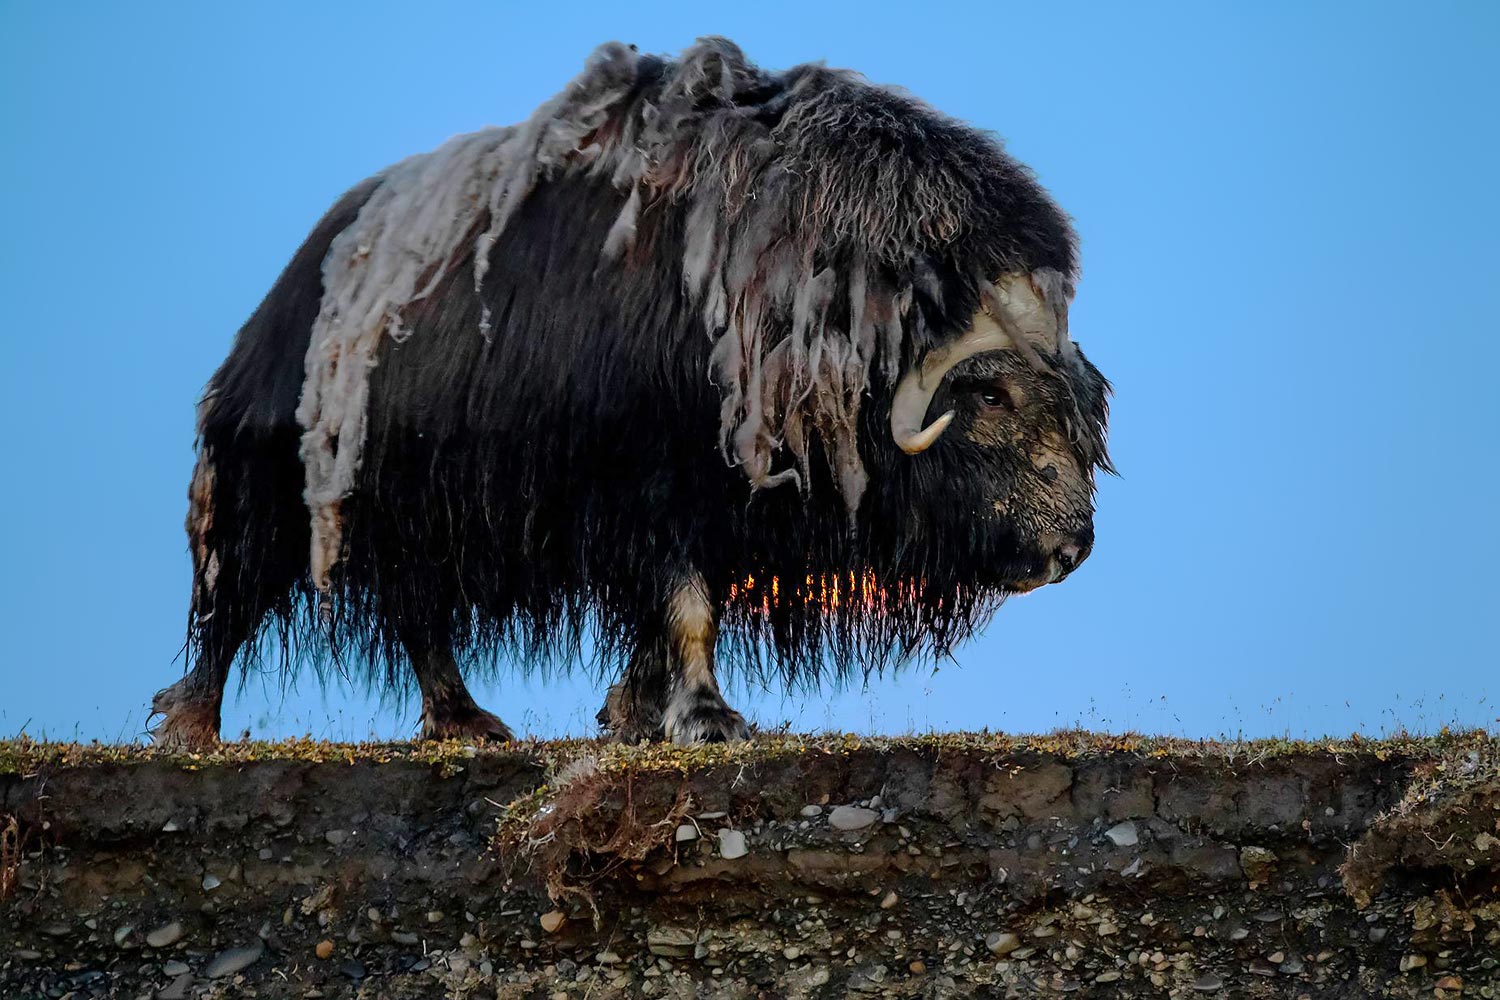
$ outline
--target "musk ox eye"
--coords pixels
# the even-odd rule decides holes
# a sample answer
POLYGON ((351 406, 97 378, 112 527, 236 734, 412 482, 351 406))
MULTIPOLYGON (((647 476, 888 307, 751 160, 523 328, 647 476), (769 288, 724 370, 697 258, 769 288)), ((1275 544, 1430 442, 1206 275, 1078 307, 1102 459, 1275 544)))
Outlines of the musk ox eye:
POLYGON ((1016 405, 1012 395, 1007 386, 1001 383, 990 383, 981 387, 978 391, 980 401, 985 408, 993 410, 1007 410, 1012 411, 1016 409, 1016 405))

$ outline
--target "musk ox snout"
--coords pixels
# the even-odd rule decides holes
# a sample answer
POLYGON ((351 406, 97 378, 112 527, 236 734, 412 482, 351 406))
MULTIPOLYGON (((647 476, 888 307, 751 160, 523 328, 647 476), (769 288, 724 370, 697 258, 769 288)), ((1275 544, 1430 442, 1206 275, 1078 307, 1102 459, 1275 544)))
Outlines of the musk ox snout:
POLYGON ((1010 589, 1017 593, 1026 593, 1044 586, 1063 581, 1087 559, 1093 549, 1093 528, 1089 525, 1075 532, 1049 533, 1038 540, 1035 557, 1030 561, 1035 570, 1012 584, 1010 589))
POLYGON ((1056 575, 1051 582, 1059 582, 1073 572, 1088 557, 1092 550, 1092 527, 1085 532, 1060 543, 1051 554, 1051 563, 1056 575))

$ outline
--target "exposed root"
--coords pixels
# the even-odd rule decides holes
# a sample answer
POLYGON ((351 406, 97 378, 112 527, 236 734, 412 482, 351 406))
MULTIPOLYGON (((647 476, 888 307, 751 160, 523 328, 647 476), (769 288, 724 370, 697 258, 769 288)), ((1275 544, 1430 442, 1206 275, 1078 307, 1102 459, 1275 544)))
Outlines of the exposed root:
POLYGON ((5 815, 0 817, 0 902, 5 901, 13 895, 19 883, 20 851, 20 840, 18 823, 14 816, 5 815))
POLYGON ((1462 749, 1423 766, 1399 803, 1373 824, 1352 847, 1341 870, 1346 889, 1360 906, 1368 906, 1394 869, 1449 870, 1456 881, 1492 880, 1500 870, 1500 755, 1492 745, 1462 749))
POLYGON ((570 763, 553 786, 517 805, 500 827, 497 846, 517 860, 529 861, 540 875, 550 897, 556 901, 574 900, 590 908, 597 925, 600 916, 590 887, 623 866, 642 861, 654 851, 672 846, 676 829, 690 810, 690 797, 685 784, 677 787, 670 803, 661 797, 660 781, 645 783, 644 793, 630 770, 604 771, 592 757, 570 763))

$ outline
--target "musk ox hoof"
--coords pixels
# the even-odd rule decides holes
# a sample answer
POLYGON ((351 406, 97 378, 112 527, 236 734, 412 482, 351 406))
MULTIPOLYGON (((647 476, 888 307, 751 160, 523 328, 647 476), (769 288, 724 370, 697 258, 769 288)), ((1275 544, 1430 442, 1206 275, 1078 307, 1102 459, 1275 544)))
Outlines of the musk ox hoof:
POLYGON ((450 712, 439 715, 427 713, 423 714, 421 735, 424 740, 444 740, 453 739, 495 742, 510 742, 516 740, 513 732, 497 716, 476 707, 459 712, 450 712))
POLYGON ((596 719, 605 735, 614 742, 633 744, 658 740, 664 737, 660 707, 643 704, 638 697, 632 697, 624 683, 616 683, 608 689, 604 705, 596 715, 596 719))
POLYGON ((220 709, 216 703, 195 696, 188 690, 185 679, 156 693, 153 699, 151 716, 164 716, 160 722, 148 727, 154 743, 160 746, 198 749, 212 746, 219 741, 220 709))
POLYGON ((676 744, 687 745, 704 743, 745 741, 750 737, 749 728, 742 716, 727 705, 715 691, 703 692, 688 692, 675 697, 668 708, 665 721, 666 737, 676 744))

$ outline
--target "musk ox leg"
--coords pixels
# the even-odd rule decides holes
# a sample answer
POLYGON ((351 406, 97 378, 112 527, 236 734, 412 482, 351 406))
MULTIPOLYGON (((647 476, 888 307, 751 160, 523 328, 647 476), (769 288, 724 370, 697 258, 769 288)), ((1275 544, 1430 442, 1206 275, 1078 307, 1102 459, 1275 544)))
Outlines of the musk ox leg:
MULTIPOLYGON (((192 669, 181 681, 155 694, 151 714, 165 716, 152 730, 156 743, 194 747, 213 744, 218 737, 224 688, 234 661, 246 644, 253 642, 269 612, 278 608, 287 613, 289 592, 306 567, 307 534, 295 433, 289 431, 258 440, 234 441, 226 436, 222 459, 214 462, 207 430, 189 489, 189 510, 186 526, 194 573, 188 644, 192 669)), ((213 414, 206 402, 202 414, 213 414)))
POLYGON ((164 717, 150 729, 154 742, 163 746, 202 748, 218 741, 224 687, 236 654, 254 635, 276 596, 290 587, 295 573, 288 574, 254 544, 237 547, 237 554, 255 553, 258 560, 253 572, 232 565, 235 555, 221 556, 227 534, 222 529, 234 527, 233 508, 217 516, 226 487, 207 458, 200 454, 189 489, 189 513, 186 525, 193 562, 193 595, 190 612, 190 646, 195 664, 189 673, 176 683, 155 693, 151 715, 164 717))
POLYGON ((157 692, 152 700, 152 714, 165 717, 151 729, 152 740, 158 745, 183 748, 201 748, 211 746, 218 741, 221 716, 222 694, 228 672, 227 665, 220 671, 200 661, 200 666, 176 683, 157 692))
POLYGON ((663 637, 639 643, 625 669, 622 679, 608 689, 604 706, 596 716, 601 728, 615 740, 631 744, 664 739, 664 718, 671 687, 669 645, 663 637))
POLYGON ((629 664, 623 680, 611 688, 600 720, 621 740, 637 740, 662 736, 678 744, 736 741, 748 738, 749 732, 743 717, 725 702, 715 675, 714 663, 718 615, 703 579, 694 572, 673 590, 667 602, 660 635, 642 642, 629 664))
POLYGON ((496 716, 480 708, 469 693, 451 651, 445 643, 426 644, 403 637, 422 698, 421 733, 422 739, 456 739, 507 742, 515 739, 511 730, 496 716))
POLYGON ((724 701, 716 678, 714 658, 717 639, 718 614, 702 578, 695 574, 674 590, 668 607, 667 624, 671 675, 663 721, 666 738, 678 744, 747 740, 749 733, 744 718, 724 701))

